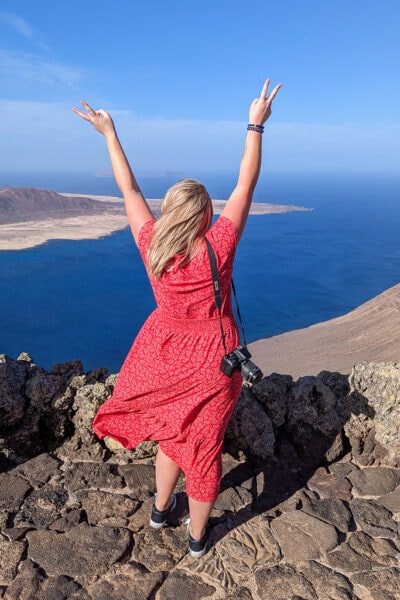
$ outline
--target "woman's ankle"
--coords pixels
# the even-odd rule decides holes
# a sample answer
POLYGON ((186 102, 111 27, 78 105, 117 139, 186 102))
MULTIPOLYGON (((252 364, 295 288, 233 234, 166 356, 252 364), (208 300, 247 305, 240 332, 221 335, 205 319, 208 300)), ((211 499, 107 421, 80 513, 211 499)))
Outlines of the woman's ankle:
POLYGON ((190 525, 189 530, 189 534, 192 539, 196 541, 197 541, 201 540, 204 536, 206 531, 206 527, 204 527, 201 529, 195 529, 194 531, 190 525))
POLYGON ((168 509, 171 505, 172 501, 172 495, 167 498, 164 502, 160 501, 159 497, 156 494, 155 505, 155 506, 158 511, 163 512, 168 509))

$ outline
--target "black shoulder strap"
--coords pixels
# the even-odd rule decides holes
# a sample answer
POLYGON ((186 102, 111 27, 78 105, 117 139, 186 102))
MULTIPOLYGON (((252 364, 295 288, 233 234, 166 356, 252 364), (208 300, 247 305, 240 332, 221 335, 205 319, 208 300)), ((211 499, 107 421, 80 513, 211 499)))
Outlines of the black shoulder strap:
MULTIPOLYGON (((222 323, 221 310, 222 304, 222 300, 215 254, 213 250, 212 246, 207 237, 205 237, 210 263, 212 275, 213 285, 214 292, 215 304, 217 308, 220 319, 220 323, 223 345, 226 354, 225 335, 222 323)), ((231 284, 234 295, 236 307, 237 312, 242 331, 244 345, 248 344, 246 343, 245 333, 237 298, 236 294, 236 290, 232 278, 231 284)))
POLYGON ((216 307, 220 310, 222 306, 222 300, 219 283, 218 272, 216 261, 216 257, 211 244, 207 238, 205 238, 206 243, 209 257, 212 274, 214 292, 215 300, 216 307))

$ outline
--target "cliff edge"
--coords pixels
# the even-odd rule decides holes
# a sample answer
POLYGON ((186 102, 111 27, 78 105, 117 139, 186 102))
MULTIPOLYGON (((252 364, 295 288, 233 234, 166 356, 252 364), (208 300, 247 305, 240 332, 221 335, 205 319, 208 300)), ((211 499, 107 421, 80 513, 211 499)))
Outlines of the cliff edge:
POLYGON ((212 514, 212 547, 201 560, 188 556, 184 520, 188 513, 183 477, 179 483, 177 508, 169 526, 157 532, 147 526, 154 493, 154 443, 146 442, 130 453, 109 440, 101 442, 91 433, 92 416, 113 391, 116 376, 101 368, 84 374, 80 360, 56 365, 49 372, 36 365, 26 353, 16 359, 0 355, 0 568, 0 597, 6 599, 64 600, 141 599, 171 600, 188 594, 197 599, 276 600, 395 600, 399 598, 400 444, 400 363, 362 363, 353 367, 349 376, 328 371, 294 380, 288 375, 270 374, 250 389, 244 387, 226 433, 221 492, 212 514))

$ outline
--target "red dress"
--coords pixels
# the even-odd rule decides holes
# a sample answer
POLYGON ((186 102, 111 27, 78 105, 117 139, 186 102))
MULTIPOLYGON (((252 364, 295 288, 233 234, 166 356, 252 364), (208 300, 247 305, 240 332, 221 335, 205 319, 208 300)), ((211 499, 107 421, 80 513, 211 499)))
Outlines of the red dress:
MULTIPOLYGON (((147 440, 158 441, 162 451, 180 466, 186 477, 186 492, 191 497, 202 502, 213 502, 218 496, 221 477, 221 454, 225 430, 241 389, 242 377, 237 370, 230 379, 220 371, 220 362, 224 354, 218 313, 215 306, 211 271, 206 244, 203 240, 196 255, 187 265, 170 270, 159 279, 149 276, 157 305, 140 330, 125 360, 117 379, 113 394, 100 408, 93 423, 93 429, 100 438, 107 436, 119 441, 125 448, 131 449, 141 442, 147 440)), ((238 235, 232 222, 221 215, 206 234, 215 252, 223 301, 222 311, 227 351, 231 351, 240 343, 231 305, 231 278, 238 235)), ((149 221, 140 230, 138 247, 145 264, 148 245, 154 221, 149 221)))

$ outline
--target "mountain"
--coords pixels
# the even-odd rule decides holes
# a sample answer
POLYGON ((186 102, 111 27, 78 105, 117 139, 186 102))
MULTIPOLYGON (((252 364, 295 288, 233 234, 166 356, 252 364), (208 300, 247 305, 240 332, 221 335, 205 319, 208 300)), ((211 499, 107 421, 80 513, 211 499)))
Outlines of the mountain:
POLYGON ((95 215, 105 213, 124 213, 124 208, 122 203, 95 200, 91 198, 80 196, 69 196, 50 191, 34 188, 4 188, 0 190, 0 224, 13 223, 34 220, 40 220, 48 218, 64 218, 82 215, 95 215))

